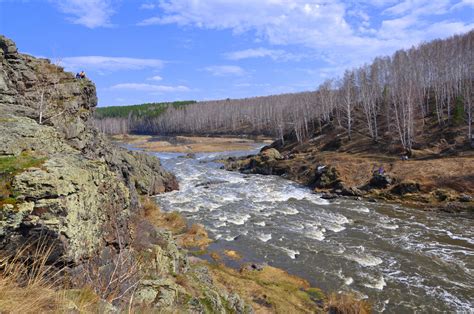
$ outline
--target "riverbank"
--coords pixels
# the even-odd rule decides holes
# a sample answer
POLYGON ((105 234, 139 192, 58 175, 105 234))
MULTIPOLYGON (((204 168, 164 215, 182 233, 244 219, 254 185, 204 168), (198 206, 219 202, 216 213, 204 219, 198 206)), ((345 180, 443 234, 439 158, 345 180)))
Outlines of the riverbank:
MULTIPOLYGON (((327 294, 320 289, 313 287, 307 280, 290 274, 284 270, 271 266, 266 263, 248 263, 237 251, 209 249, 213 242, 202 225, 188 223, 182 214, 175 212, 163 212, 152 199, 144 199, 145 216, 147 220, 156 226, 170 231, 178 244, 190 251, 189 264, 190 272, 178 276, 177 282, 195 297, 204 299, 204 303, 220 301, 207 294, 214 291, 208 289, 218 288, 231 293, 225 301, 232 303, 238 301, 250 305, 253 311, 239 304, 231 306, 245 313, 290 313, 296 311, 300 313, 315 313, 330 312, 347 313, 348 308, 358 313, 371 313, 371 304, 366 300, 358 300, 354 294, 348 293, 337 293, 327 294), (209 287, 203 284, 203 280, 195 280, 201 276, 212 282, 209 287)), ((207 309, 212 309, 216 308, 215 304, 207 309)))
POLYGON ((374 203, 362 199, 344 198, 326 200, 309 188, 274 175, 256 175, 227 171, 214 161, 218 157, 256 155, 258 150, 243 152, 197 154, 192 158, 180 158, 182 154, 156 153, 165 168, 176 175, 180 184, 180 191, 159 195, 155 199, 164 212, 180 212, 189 222, 202 224, 214 240, 204 253, 199 249, 194 255, 211 263, 223 263, 237 271, 246 263, 255 264, 256 268, 266 263, 306 280, 313 286, 327 292, 342 291, 370 301, 375 312, 412 312, 417 309, 427 312, 468 310, 473 289, 469 275, 473 266, 469 258, 472 251, 472 234, 474 219, 468 219, 469 213, 450 214, 439 211, 428 212, 382 201, 374 203))
POLYGON ((138 135, 115 135, 110 138, 115 141, 131 145, 142 150, 149 152, 167 152, 193 154, 198 153, 205 153, 229 151, 243 151, 253 149, 257 143, 263 143, 270 144, 273 140, 263 137, 258 137, 254 139, 230 137, 204 137, 182 136, 160 136, 138 135))
MULTIPOLYGON (((241 309, 244 314, 250 310, 244 306, 249 305, 255 313, 288 313, 296 310, 302 313, 307 313, 337 311, 345 311, 350 308, 356 309, 358 313, 370 313, 371 305, 367 299, 349 292, 327 293, 322 290, 311 285, 307 280, 289 273, 282 268, 274 267, 260 260, 252 262, 252 255, 219 248, 219 237, 210 236, 204 226, 196 223, 188 217, 179 213, 181 208, 167 208, 166 212, 161 210, 151 198, 145 198, 141 200, 144 208, 144 218, 151 223, 159 228, 163 228, 171 232, 175 241, 180 247, 189 251, 189 271, 184 274, 179 274, 176 279, 177 284, 182 287, 194 297, 200 299, 204 304, 209 303, 209 309, 220 308, 219 300, 212 295, 213 289, 217 287, 230 293, 227 300, 221 300, 223 307, 241 309), (211 280, 209 286, 203 285, 206 280, 211 280), (232 304, 237 301, 242 304, 232 304)), ((208 188, 219 182, 210 182, 193 187, 195 191, 208 188)), ((237 139, 210 139, 209 142, 232 142, 237 139)), ((214 144, 213 152, 226 152, 226 147, 220 148, 214 144)), ((181 197, 168 193, 167 198, 179 201, 181 197)), ((198 205, 200 200, 188 194, 198 205)), ((137 148, 132 140, 125 143, 137 148)), ((251 148, 255 149, 256 144, 261 147, 262 143, 253 143, 251 148)), ((212 207, 212 200, 202 206, 212 207)), ((192 156, 184 161, 190 161, 194 160, 192 156)), ((134 139, 144 141, 143 137, 134 139)), ((168 150, 160 152, 166 154, 168 150)), ((164 163, 171 161, 164 159, 164 163)), ((187 188, 185 183, 183 189, 187 188)), ((159 146, 153 148, 159 149, 159 146)))
POLYGON ((347 197, 358 199, 365 199, 373 202, 380 201, 399 203, 407 206, 420 208, 426 210, 441 210, 450 212, 465 211, 474 211, 474 152, 468 151, 452 156, 429 155, 420 151, 417 156, 404 160, 398 156, 378 152, 362 151, 355 152, 349 151, 337 151, 321 149, 309 142, 294 146, 279 146, 275 144, 265 147, 258 155, 223 161, 227 170, 239 171, 249 174, 278 175, 301 184, 308 186, 318 193, 322 193, 322 197, 328 199, 347 197))

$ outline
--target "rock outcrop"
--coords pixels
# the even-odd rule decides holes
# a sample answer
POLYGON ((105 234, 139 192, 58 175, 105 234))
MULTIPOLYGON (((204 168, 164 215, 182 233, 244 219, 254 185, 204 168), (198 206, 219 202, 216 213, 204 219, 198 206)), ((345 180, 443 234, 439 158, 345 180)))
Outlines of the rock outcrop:
POLYGON ((239 297, 216 288, 208 277, 195 276, 185 250, 180 248, 171 232, 154 225, 144 217, 144 207, 140 201, 142 197, 179 189, 176 178, 162 168, 158 159, 152 156, 129 151, 113 145, 91 125, 90 119, 97 102, 94 83, 87 79, 77 79, 70 73, 44 59, 39 59, 19 53, 14 42, 0 35, 0 253, 18 252, 25 244, 38 242, 44 247, 52 247, 47 262, 68 273, 69 283, 78 287, 92 286, 109 312, 118 312, 131 293, 135 294, 135 305, 167 311, 223 312, 228 311, 239 313, 251 311, 239 297), (207 288, 190 290, 176 281, 177 276, 191 278, 194 285, 207 288))
POLYGON ((94 84, 88 79, 76 79, 72 73, 64 72, 62 68, 52 64, 46 59, 39 59, 19 53, 14 43, 5 37, 0 37, 0 143, 0 158, 27 158, 41 160, 41 166, 18 169, 8 177, 1 169, 4 189, 9 188, 3 194, 2 217, 10 217, 0 221, 0 242, 3 246, 18 245, 36 232, 44 232, 60 242, 60 255, 68 261, 77 261, 98 249, 116 241, 116 227, 122 236, 128 234, 128 220, 138 208, 137 194, 157 194, 179 188, 175 177, 162 169, 157 158, 130 152, 112 145, 92 127, 89 121, 97 101, 94 84), (117 221, 112 222, 111 217, 117 221))

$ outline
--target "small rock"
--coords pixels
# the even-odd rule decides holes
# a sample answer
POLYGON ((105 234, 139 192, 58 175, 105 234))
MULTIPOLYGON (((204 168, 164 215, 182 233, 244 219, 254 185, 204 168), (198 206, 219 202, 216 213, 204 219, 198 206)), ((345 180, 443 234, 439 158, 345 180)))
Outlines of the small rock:
POLYGON ((331 193, 323 193, 321 196, 322 199, 331 200, 329 199, 334 199, 338 198, 338 195, 331 193))
POLYGON ((459 201, 462 202, 470 202, 474 199, 469 195, 465 194, 461 194, 459 197, 459 201))
POLYGON ((252 263, 244 265, 241 269, 241 271, 262 271, 267 264, 265 263, 252 263))

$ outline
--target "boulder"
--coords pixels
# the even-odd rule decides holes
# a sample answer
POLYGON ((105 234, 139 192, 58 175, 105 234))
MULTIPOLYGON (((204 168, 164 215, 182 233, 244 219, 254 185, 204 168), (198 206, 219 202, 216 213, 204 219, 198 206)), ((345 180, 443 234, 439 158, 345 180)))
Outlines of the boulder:
POLYGON ((462 202, 471 202, 473 199, 473 197, 469 195, 465 194, 461 194, 459 197, 459 201, 462 202))
POLYGON ((385 174, 374 173, 372 177, 369 182, 363 189, 367 190, 376 189, 384 189, 391 185, 393 182, 393 180, 389 175, 385 174))
POLYGON ((331 199, 335 199, 339 197, 337 194, 331 193, 323 193, 321 196, 322 199, 331 200, 331 199))
POLYGON ((315 174, 312 184, 313 185, 318 188, 324 189, 331 188, 339 188, 341 184, 341 180, 339 178, 339 174, 336 168, 331 166, 325 166, 323 167, 318 167, 315 174))
POLYGON ((412 181, 405 181, 396 185, 391 189, 391 193, 399 195, 403 195, 412 193, 416 193, 420 191, 420 187, 419 183, 412 181))
POLYGON ((436 189, 433 193, 434 196, 438 201, 442 202, 447 201, 453 199, 453 198, 451 194, 448 190, 442 189, 436 189))
POLYGON ((260 154, 261 157, 263 161, 267 161, 282 160, 283 158, 279 151, 273 148, 268 148, 270 149, 263 150, 260 154))

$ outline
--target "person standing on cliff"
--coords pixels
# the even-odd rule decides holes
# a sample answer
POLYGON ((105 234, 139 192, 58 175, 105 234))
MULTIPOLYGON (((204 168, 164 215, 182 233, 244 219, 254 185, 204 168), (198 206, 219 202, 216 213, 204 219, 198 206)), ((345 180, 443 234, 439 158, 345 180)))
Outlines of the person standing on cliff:
POLYGON ((80 74, 79 73, 81 79, 84 79, 85 77, 86 76, 84 71, 81 71, 80 74))

